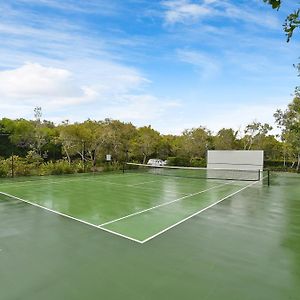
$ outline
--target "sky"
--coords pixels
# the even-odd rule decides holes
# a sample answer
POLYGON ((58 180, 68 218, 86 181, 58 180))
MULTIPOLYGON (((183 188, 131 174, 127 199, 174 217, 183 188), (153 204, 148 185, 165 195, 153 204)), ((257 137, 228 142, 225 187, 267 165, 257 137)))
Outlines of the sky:
POLYGON ((58 123, 63 121, 80 122, 87 119, 100 120, 110 118, 132 123, 137 126, 149 125, 164 134, 180 134, 184 129, 204 126, 215 132, 224 127, 242 130, 248 124, 254 121, 274 123, 273 113, 279 108, 283 110, 292 99, 292 94, 299 81, 293 64, 299 63, 299 34, 295 33, 291 41, 287 43, 282 27, 286 15, 295 8, 296 1, 286 0, 279 11, 273 10, 261 0, 236 1, 232 0, 56 0, 0 0, 0 117, 33 119, 35 107, 42 106, 43 118, 58 123))

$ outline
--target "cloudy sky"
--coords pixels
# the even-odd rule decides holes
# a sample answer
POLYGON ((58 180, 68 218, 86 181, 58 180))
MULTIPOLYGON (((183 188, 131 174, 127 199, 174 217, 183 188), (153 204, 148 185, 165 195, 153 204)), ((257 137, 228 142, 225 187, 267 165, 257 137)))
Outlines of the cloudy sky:
POLYGON ((287 44, 282 28, 285 16, 292 8, 295 1, 286 0, 280 12, 274 11, 261 0, 240 1, 230 0, 42 0, 7 0, 0 3, 0 117, 21 118, 33 118, 33 108, 41 105, 44 118, 58 123, 67 119, 72 122, 93 119, 116 118, 140 126, 149 124, 163 133, 179 133, 184 129, 203 125, 215 131, 223 127, 233 127, 237 129, 254 120, 272 123, 274 110, 284 108, 292 98, 291 94, 299 79, 293 65, 299 61, 299 39, 296 34, 291 42, 287 44))

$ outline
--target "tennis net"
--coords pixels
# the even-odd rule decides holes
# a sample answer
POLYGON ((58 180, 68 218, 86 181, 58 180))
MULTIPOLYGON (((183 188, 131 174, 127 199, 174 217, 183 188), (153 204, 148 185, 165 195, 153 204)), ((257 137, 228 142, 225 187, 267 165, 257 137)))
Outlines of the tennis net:
POLYGON ((261 170, 228 169, 212 169, 197 167, 191 167, 169 166, 158 166, 142 164, 132 163, 126 163, 124 167, 124 172, 152 174, 157 175, 178 177, 212 179, 230 180, 247 181, 259 181, 261 177, 261 170))

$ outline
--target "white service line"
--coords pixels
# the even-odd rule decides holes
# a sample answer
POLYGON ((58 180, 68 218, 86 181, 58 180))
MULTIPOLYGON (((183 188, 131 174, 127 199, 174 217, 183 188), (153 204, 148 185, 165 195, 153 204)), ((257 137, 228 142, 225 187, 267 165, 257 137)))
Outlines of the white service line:
POLYGON ((0 194, 7 196, 7 197, 15 199, 26 203, 31 205, 45 210, 52 213, 68 218, 93 227, 116 235, 127 239, 138 243, 142 243, 141 241, 127 236, 110 230, 103 228, 100 227, 94 224, 88 222, 71 216, 54 210, 40 205, 21 198, 15 196, 4 192, 0 192, 0 194))
POLYGON ((141 214, 157 208, 165 206, 178 201, 200 194, 225 185, 232 184, 232 182, 231 182, 219 185, 217 185, 212 187, 201 191, 178 198, 174 200, 157 205, 153 207, 152 207, 124 216, 117 219, 112 220, 99 225, 98 226, 100 227, 117 222, 121 220, 125 219, 141 214))
POLYGON ((189 216, 174 224, 155 234, 142 241, 142 245, 143 244, 156 237, 173 228, 188 220, 201 213, 216 205, 225 200, 233 196, 251 186, 261 181, 256 181, 242 188, 237 191, 230 194, 214 203, 196 212, 189 216))

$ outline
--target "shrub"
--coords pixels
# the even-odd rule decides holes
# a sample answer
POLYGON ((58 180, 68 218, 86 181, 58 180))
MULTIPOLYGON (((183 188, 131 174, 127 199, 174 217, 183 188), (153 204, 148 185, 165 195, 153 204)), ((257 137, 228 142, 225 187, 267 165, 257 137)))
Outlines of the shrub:
POLYGON ((10 171, 10 167, 8 161, 3 159, 2 159, 0 161, 0 177, 8 177, 10 171))
POLYGON ((174 166, 189 166, 190 164, 190 159, 186 157, 168 157, 167 161, 167 165, 174 166))
POLYGON ((71 174, 76 172, 76 168, 68 163, 67 161, 63 160, 58 160, 60 161, 52 162, 52 161, 42 164, 40 168, 40 175, 56 175, 67 174, 71 174))

